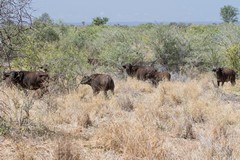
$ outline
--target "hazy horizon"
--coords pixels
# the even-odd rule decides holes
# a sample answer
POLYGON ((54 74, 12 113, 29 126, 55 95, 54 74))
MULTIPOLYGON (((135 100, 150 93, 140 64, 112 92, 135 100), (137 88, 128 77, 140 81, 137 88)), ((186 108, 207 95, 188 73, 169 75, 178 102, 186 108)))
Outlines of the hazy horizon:
POLYGON ((93 21, 91 20, 96 17, 109 17, 109 23, 128 23, 132 22, 147 23, 168 23, 172 22, 181 23, 179 22, 188 23, 201 23, 205 22, 210 23, 217 23, 222 22, 220 14, 220 9, 225 5, 231 5, 239 9, 240 9, 240 1, 232 0, 221 0, 223 1, 215 0, 204 0, 200 1, 184 0, 180 1, 176 0, 167 0, 169 1, 157 0, 141 1, 133 0, 129 1, 125 0, 115 2, 110 0, 95 1, 93 0, 85 1, 77 0, 61 1, 53 0, 49 1, 45 0, 36 0, 32 2, 32 6, 35 11, 32 16, 38 17, 44 13, 48 13, 53 20, 57 21, 61 20, 65 23, 79 23, 84 22, 88 23, 93 21))

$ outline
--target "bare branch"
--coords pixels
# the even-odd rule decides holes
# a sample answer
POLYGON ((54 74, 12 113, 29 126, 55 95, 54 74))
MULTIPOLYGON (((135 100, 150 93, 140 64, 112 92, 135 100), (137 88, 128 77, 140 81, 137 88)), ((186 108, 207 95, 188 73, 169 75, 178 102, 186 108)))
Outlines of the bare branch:
POLYGON ((32 0, 1 0, 0 3, 0 58, 6 60, 9 65, 9 69, 10 67, 10 61, 18 51, 19 45, 20 45, 19 41, 21 38, 23 33, 29 29, 31 25, 32 21, 32 17, 30 13, 31 13, 32 10, 30 6, 32 0))

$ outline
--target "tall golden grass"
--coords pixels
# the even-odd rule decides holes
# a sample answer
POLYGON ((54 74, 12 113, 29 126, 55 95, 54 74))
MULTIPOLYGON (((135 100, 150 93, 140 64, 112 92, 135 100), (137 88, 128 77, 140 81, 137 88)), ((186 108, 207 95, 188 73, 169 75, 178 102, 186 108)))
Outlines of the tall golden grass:
POLYGON ((2 131, 4 127, 0 125, 0 159, 18 160, 43 159, 110 159, 205 159, 240 159, 240 81, 238 80, 236 86, 232 86, 228 82, 222 87, 216 88, 211 81, 216 79, 206 73, 197 79, 189 80, 183 82, 179 81, 161 82, 157 88, 148 83, 129 78, 126 80, 119 80, 115 79, 115 95, 111 95, 110 99, 106 99, 102 93, 94 97, 92 92, 91 87, 82 85, 77 90, 67 94, 59 95, 49 94, 40 99, 32 99, 33 92, 27 97, 19 90, 0 87, 0 118, 4 120, 6 133, 2 131))

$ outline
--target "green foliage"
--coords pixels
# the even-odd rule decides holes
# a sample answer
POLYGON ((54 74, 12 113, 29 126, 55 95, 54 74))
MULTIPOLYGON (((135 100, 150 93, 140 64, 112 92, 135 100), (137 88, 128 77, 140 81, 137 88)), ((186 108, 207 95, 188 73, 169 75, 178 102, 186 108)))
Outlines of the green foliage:
POLYGON ((8 126, 6 122, 2 119, 1 118, 0 116, 0 136, 4 135, 9 132, 10 127, 8 126))
POLYGON ((143 61, 143 57, 144 57, 143 53, 145 52, 145 47, 142 36, 139 30, 131 29, 128 27, 116 27, 112 28, 108 27, 109 28, 105 28, 100 32, 99 32, 97 37, 96 38, 92 43, 92 47, 95 48, 95 52, 94 57, 98 59, 103 63, 105 67, 111 67, 116 68, 120 67, 122 63, 132 62, 137 61, 143 61))
POLYGON ((238 25, 231 23, 229 24, 223 24, 215 26, 214 26, 213 30, 209 30, 208 32, 208 36, 204 39, 205 42, 202 47, 203 49, 203 46, 206 46, 208 50, 208 54, 205 54, 205 61, 209 63, 207 64, 212 64, 208 67, 216 66, 220 66, 229 65, 228 59, 226 54, 225 54, 227 49, 231 46, 239 43, 240 39, 240 29, 238 25))
MULTIPOLYGON (((40 17, 35 19, 33 23, 33 28, 36 29, 36 32, 33 32, 36 40, 46 42, 51 42, 58 41, 60 39, 59 35, 54 28, 54 24, 53 21, 47 13, 43 13, 40 17)), ((62 27, 62 25, 60 29, 64 29, 62 27)))
POLYGON ((17 54, 20 56, 15 57, 12 63, 15 68, 26 70, 37 70, 42 64, 43 59, 41 57, 41 52, 46 52, 47 54, 47 49, 44 43, 40 41, 36 41, 35 37, 30 35, 26 35, 24 39, 23 39, 21 43, 26 42, 22 45, 21 49, 21 53, 17 54))
POLYGON ((237 17, 239 13, 238 14, 238 9, 234 7, 229 5, 225 5, 225 6, 221 8, 220 14, 222 18, 223 21, 228 23, 230 22, 234 22, 232 23, 237 22, 238 22, 238 17, 237 17))
MULTIPOLYGON (((52 42, 57 41, 60 39, 59 34, 55 31, 54 26, 54 24, 52 20, 48 14, 47 13, 43 13, 40 17, 35 19, 33 23, 33 28, 36 29, 36 32, 34 32, 35 39, 38 41, 48 42, 52 42)), ((62 25, 60 29, 63 29, 62 25)))
POLYGON ((61 22, 57 23, 53 23, 50 17, 45 16, 36 20, 33 26, 35 30, 29 30, 27 34, 20 39, 13 39, 18 42, 20 47, 12 62, 15 68, 29 70, 38 70, 39 66, 48 65, 49 67, 50 75, 54 77, 58 77, 58 81, 54 84, 65 90, 74 89, 80 84, 77 76, 95 72, 107 72, 111 71, 112 74, 117 72, 123 63, 129 63, 138 61, 149 62, 154 62, 162 65, 171 71, 178 71, 183 67, 187 69, 197 69, 201 71, 208 71, 214 66, 228 66, 233 68, 239 70, 239 55, 240 29, 238 25, 231 23, 227 23, 215 25, 173 24, 169 25, 157 24, 144 24, 136 26, 111 26, 105 25, 69 26, 61 22), (94 64, 90 64, 88 59, 93 59, 98 62, 94 64))
POLYGON ((181 34, 179 34, 179 29, 174 26, 164 26, 158 28, 153 35, 153 40, 152 44, 155 54, 156 59, 162 64, 166 66, 170 69, 174 69, 178 70, 180 66, 184 66, 187 62, 187 58, 190 58, 190 53, 191 49, 189 41, 181 34))
POLYGON ((109 20, 109 18, 105 17, 100 18, 102 17, 95 17, 97 18, 93 18, 92 24, 95 25, 99 26, 102 25, 106 24, 109 20))
POLYGON ((53 20, 51 18, 48 13, 43 13, 41 16, 35 19, 34 18, 33 25, 45 24, 48 25, 53 24, 53 20))
POLYGON ((4 1, 1 0, 0 3, 0 42, 0 51, 1 49, 0 55, 1 63, 7 62, 8 64, 8 68, 11 69, 11 65, 10 63, 13 58, 19 55, 18 54, 18 53, 21 48, 21 43, 19 43, 19 42, 24 35, 27 30, 30 29, 29 24, 30 21, 31 23, 31 12, 32 10, 30 6, 31 0, 26 0, 22 1, 14 0, 9 1, 4 0, 4 1))
POLYGON ((101 31, 103 28, 95 26, 86 26, 88 27, 78 28, 78 30, 73 33, 72 33, 70 41, 72 41, 73 45, 79 50, 88 50, 89 53, 92 54, 90 53, 97 51, 92 47, 94 47, 92 43, 97 37, 98 32, 102 32, 101 31))
POLYGON ((227 65, 232 68, 238 71, 240 71, 240 44, 238 43, 239 44, 234 44, 228 47, 225 52, 227 60, 227 65))
POLYGON ((36 39, 40 41, 46 42, 50 42, 59 41, 59 39, 60 39, 58 34, 51 26, 47 26, 43 28, 38 32, 36 34, 36 39))

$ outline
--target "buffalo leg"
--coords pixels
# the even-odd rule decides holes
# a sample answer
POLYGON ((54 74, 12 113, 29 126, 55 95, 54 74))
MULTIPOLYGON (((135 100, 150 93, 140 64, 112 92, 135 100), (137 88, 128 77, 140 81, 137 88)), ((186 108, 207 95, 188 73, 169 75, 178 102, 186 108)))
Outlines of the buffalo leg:
POLYGON ((49 93, 49 90, 48 89, 44 87, 45 88, 41 88, 37 89, 34 95, 35 97, 39 99, 43 97, 44 94, 49 93))
POLYGON ((114 90, 112 89, 111 91, 114 96, 114 90))
POLYGON ((232 83, 231 84, 234 86, 236 84, 235 80, 230 82, 232 83))
POLYGON ((94 90, 93 93, 95 97, 97 94, 99 94, 99 91, 98 90, 94 90))
POLYGON ((107 91, 104 91, 105 98, 108 99, 107 91))
POLYGON ((217 81, 217 85, 219 86, 220 85, 220 81, 217 81))
POLYGON ((28 97, 28 93, 27 90, 24 89, 23 91, 26 97, 27 95, 28 97))
POLYGON ((41 98, 43 94, 41 89, 37 89, 33 95, 34 98, 39 99, 41 98))
POLYGON ((153 79, 151 79, 151 81, 153 85, 153 86, 157 88, 158 84, 157 80, 153 79))

